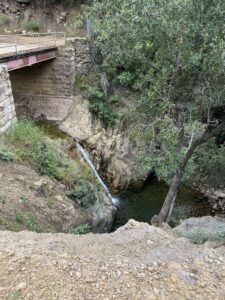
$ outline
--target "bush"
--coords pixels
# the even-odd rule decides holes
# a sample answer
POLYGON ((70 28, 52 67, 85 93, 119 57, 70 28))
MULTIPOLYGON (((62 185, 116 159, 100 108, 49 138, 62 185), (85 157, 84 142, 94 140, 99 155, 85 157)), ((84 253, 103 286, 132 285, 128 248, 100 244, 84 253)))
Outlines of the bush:
POLYGON ((78 226, 73 229, 72 229, 70 233, 77 235, 86 234, 90 232, 91 228, 89 224, 82 224, 78 226))
POLYGON ((13 145, 18 156, 22 159, 26 159, 35 165, 38 172, 42 175, 47 175, 59 179, 61 178, 61 172, 60 168, 62 165, 61 160, 52 145, 51 145, 46 142, 44 132, 39 128, 31 121, 27 120, 21 120, 13 127, 8 130, 7 136, 13 145))
POLYGON ((13 153, 5 146, 6 145, 0 144, 0 160, 7 161, 13 161, 14 155, 13 157, 13 153))
POLYGON ((6 15, 1 14, 0 17, 0 26, 9 26, 11 21, 10 17, 9 17, 6 15))
POLYGON ((15 143, 19 143, 23 144, 26 148, 29 147, 36 145, 41 141, 42 141, 44 137, 44 133, 39 127, 35 126, 34 122, 33 122, 29 120, 20 120, 14 126, 9 129, 7 133, 7 137, 13 142, 15 143))
POLYGON ((61 175, 60 168, 62 165, 58 156, 54 149, 49 145, 43 142, 43 143, 36 145, 38 146, 33 149, 34 150, 32 153, 32 158, 35 164, 40 175, 47 175, 51 177, 53 177, 57 179, 61 179, 61 175))
POLYGON ((185 209, 186 208, 180 207, 176 208, 174 208, 172 214, 169 219, 169 224, 173 227, 177 226, 178 224, 179 226, 180 220, 188 219, 187 218, 187 213, 185 209))
POLYGON ((70 192, 70 197, 77 199, 80 201, 82 207, 87 208, 92 205, 96 202, 98 198, 95 189, 92 184, 83 180, 80 180, 77 184, 75 189, 70 192))
POLYGON ((18 223, 27 227, 28 230, 33 231, 39 231, 40 228, 39 228, 37 219, 33 216, 31 215, 27 215, 20 212, 16 213, 16 219, 17 223, 18 223))
POLYGON ((120 84, 126 87, 132 87, 132 86, 134 82, 135 75, 130 72, 122 72, 121 74, 117 76, 117 78, 120 84))
POLYGON ((225 231, 224 227, 222 228, 218 228, 212 231, 210 231, 202 229, 197 229, 185 232, 182 232, 178 230, 175 231, 176 235, 180 237, 184 237, 189 239, 192 243, 197 244, 202 244, 209 240, 214 241, 225 241, 225 231))
POLYGON ((29 20, 31 21, 23 22, 22 27, 28 32, 39 32, 40 30, 40 24, 39 24, 34 20, 29 20))
POLYGON ((112 111, 112 109, 107 102, 105 97, 102 91, 97 88, 89 87, 88 91, 89 103, 89 107, 90 111, 97 115, 102 122, 105 127, 112 126, 115 124, 116 116, 112 111))

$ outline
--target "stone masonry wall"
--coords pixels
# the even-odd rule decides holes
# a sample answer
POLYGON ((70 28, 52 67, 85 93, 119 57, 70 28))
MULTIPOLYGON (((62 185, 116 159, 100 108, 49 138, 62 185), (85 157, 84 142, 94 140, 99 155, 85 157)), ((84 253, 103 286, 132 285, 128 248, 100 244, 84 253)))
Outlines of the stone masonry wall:
POLYGON ((0 133, 2 133, 9 128, 12 124, 16 122, 16 117, 14 103, 9 75, 7 69, 4 65, 0 65, 0 133))
POLYGON ((73 39, 69 39, 69 41, 71 45, 74 49, 75 53, 75 64, 76 76, 79 75, 84 75, 88 73, 90 69, 91 65, 91 53, 89 45, 87 41, 87 39, 83 38, 71 38, 73 39))
POLYGON ((51 120, 63 120, 67 115, 71 104, 73 100, 73 85, 75 73, 75 56, 74 47, 68 47, 59 49, 57 53, 57 58, 46 62, 40 63, 30 67, 17 70, 10 73, 10 76, 12 84, 12 88, 15 101, 17 115, 29 115, 35 118, 41 118, 51 120))
POLYGON ((74 83, 75 75, 86 74, 89 70, 91 61, 89 48, 86 39, 81 38, 67 39, 68 46, 63 48, 58 49, 57 58, 46 62, 40 63, 30 67, 17 70, 11 72, 10 76, 12 84, 12 88, 16 107, 16 112, 18 116, 30 116, 36 119, 44 119, 58 121, 64 120, 68 115, 71 105, 74 100, 74 83))

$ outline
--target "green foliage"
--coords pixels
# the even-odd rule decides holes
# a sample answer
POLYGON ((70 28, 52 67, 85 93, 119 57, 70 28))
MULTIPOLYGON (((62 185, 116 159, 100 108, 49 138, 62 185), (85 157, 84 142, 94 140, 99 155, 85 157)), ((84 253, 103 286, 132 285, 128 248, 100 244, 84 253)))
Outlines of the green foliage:
POLYGON ((57 179, 61 179, 60 168, 62 164, 61 163, 59 157, 56 152, 52 146, 45 143, 39 143, 36 148, 35 146, 33 153, 32 151, 32 159, 35 164, 40 175, 47 175, 53 177, 57 179))
POLYGON ((38 221, 37 220, 33 215, 29 215, 19 212, 17 213, 16 214, 16 219, 17 223, 18 223, 27 227, 28 230, 33 231, 39 231, 38 221))
POLYGON ((196 171, 195 173, 199 175, 194 178, 196 182, 200 181, 208 184, 212 186, 217 187, 221 186, 225 187, 225 145, 221 145, 219 146, 215 143, 215 139, 213 139, 208 142, 200 147, 196 153, 194 157, 193 163, 196 171))
POLYGON ((0 14, 0 24, 1 28, 3 26, 9 26, 11 22, 11 21, 10 17, 4 14, 0 14))
POLYGON ((168 222, 172 227, 174 227, 178 225, 179 225, 180 221, 186 219, 187 219, 187 213, 185 209, 186 208, 180 207, 176 207, 178 208, 174 208, 168 222))
POLYGON ((197 229, 185 232, 182 232, 178 230, 176 231, 175 232, 177 236, 182 237, 188 238, 192 243, 197 244, 202 244, 209 240, 216 241, 225 241, 225 232, 224 228, 219 228, 213 231, 213 232, 202 229, 197 229))
POLYGON ((72 234, 79 235, 86 234, 90 232, 91 228, 89 224, 82 224, 78 226, 73 229, 72 229, 70 233, 72 234))
POLYGON ((7 161, 13 161, 14 157, 13 153, 3 144, 0 144, 0 160, 7 161))
POLYGON ((127 87, 132 87, 132 86, 134 82, 135 75, 130 72, 123 72, 117 76, 117 78, 120 84, 127 87))
POLYGON ((32 121, 26 120, 21 120, 7 132, 7 137, 15 147, 15 148, 20 150, 19 151, 15 150, 18 156, 22 159, 26 158, 32 162, 36 167, 38 171, 41 175, 48 175, 57 179, 61 179, 60 172, 60 168, 62 164, 60 159, 57 153, 51 144, 50 144, 45 140, 45 136, 43 131, 35 125, 32 121), (20 149, 23 149, 22 152, 20 149))
POLYGON ((22 195, 20 198, 20 202, 24 204, 26 204, 29 200, 27 196, 26 195, 22 195))
POLYGON ((44 134, 42 130, 39 127, 35 126, 34 122, 33 122, 29 120, 21 120, 17 122, 15 126, 11 127, 7 133, 7 137, 12 141, 14 141, 14 143, 20 143, 24 145, 26 147, 31 147, 38 144, 42 139, 43 141, 44 134))
POLYGON ((11 147, 16 154, 18 159, 29 161, 36 169, 41 175, 47 175, 61 181, 65 184, 70 188, 73 188, 76 182, 81 179, 88 181, 92 181, 93 177, 91 173, 88 168, 84 165, 74 160, 65 157, 61 157, 52 143, 47 140, 45 135, 42 129, 41 129, 30 120, 22 120, 18 121, 16 125, 10 128, 6 134, 6 139, 8 143, 7 147, 11 147))
POLYGON ((113 112, 112 109, 106 99, 106 98, 101 90, 97 88, 93 87, 89 87, 88 91, 89 103, 89 107, 90 111, 97 115, 100 119, 105 127, 112 126, 115 124, 116 116, 113 112))
POLYGON ((98 199, 98 197, 95 189, 93 185, 86 181, 80 180, 79 183, 78 181, 74 190, 70 191, 70 197, 74 198, 80 201, 82 207, 83 207, 86 209, 90 206, 94 204, 98 199))
MULTIPOLYGON (((145 154, 144 161, 147 169, 153 169, 159 177, 169 182, 180 167, 185 159, 188 150, 204 133, 207 128, 212 129, 212 123, 222 122, 221 114, 224 114, 225 99, 224 80, 225 82, 224 34, 225 2, 210 1, 174 0, 165 1, 151 0, 144 0, 136 1, 130 0, 100 1, 94 0, 91 6, 86 7, 84 11, 84 18, 93 20, 95 35, 93 39, 93 48, 98 56, 97 62, 101 62, 101 70, 107 74, 108 78, 115 82, 130 88, 136 93, 132 100, 132 104, 125 118, 131 132, 136 134, 136 144, 140 146, 140 151, 145 154), (219 115, 215 112, 219 110, 219 115)), ((93 110, 100 115, 108 115, 98 97, 96 103, 92 104, 93 110)), ((188 166, 189 178, 198 170, 191 160, 188 166)), ((218 155, 216 159, 211 159, 211 166, 216 163, 221 174, 223 164, 218 163, 218 155)), ((206 174, 211 169, 200 166, 206 174)))
POLYGON ((39 32, 41 28, 39 23, 35 20, 31 20, 29 21, 23 22, 22 27, 28 32, 39 32))
POLYGON ((86 77, 82 76, 76 75, 74 82, 74 88, 81 91, 84 90, 88 89, 87 88, 86 79, 87 81, 86 77))
POLYGON ((10 296, 6 299, 9 300, 17 300, 22 299, 22 291, 20 290, 18 290, 13 293, 14 294, 8 295, 10 296))

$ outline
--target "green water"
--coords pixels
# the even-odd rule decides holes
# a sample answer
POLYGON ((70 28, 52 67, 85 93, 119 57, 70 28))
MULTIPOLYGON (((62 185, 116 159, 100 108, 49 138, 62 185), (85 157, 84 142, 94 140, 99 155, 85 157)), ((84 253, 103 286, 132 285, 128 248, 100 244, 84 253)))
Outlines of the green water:
MULTIPOLYGON (((123 225, 126 224, 129 219, 134 219, 138 221, 151 223, 149 222, 154 215, 159 213, 168 190, 168 186, 164 183, 158 182, 155 178, 151 178, 153 179, 148 180, 142 189, 134 191, 131 190, 126 192, 119 195, 120 201, 118 208, 117 214, 114 223, 113 230, 114 230, 123 225)), ((180 216, 184 218, 193 217, 191 216, 198 217, 203 216, 211 214, 210 208, 208 202, 199 195, 188 189, 182 188, 179 193, 176 202, 174 210, 173 219, 177 220, 180 216)), ((171 225, 175 225, 173 221, 171 221, 171 225)))
POLYGON ((42 129, 47 136, 49 136, 49 138, 54 139, 68 140, 71 139, 67 134, 59 130, 55 122, 39 120, 35 121, 35 124, 42 129))

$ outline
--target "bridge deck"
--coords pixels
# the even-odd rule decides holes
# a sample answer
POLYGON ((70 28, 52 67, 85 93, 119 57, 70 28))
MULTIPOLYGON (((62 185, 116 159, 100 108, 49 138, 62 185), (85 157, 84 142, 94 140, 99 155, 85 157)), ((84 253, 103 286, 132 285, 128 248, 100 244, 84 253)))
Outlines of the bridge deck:
POLYGON ((27 54, 44 50, 49 49, 56 48, 65 44, 65 38, 64 33, 47 33, 41 34, 17 35, 0 35, 0 60, 2 61, 6 58, 10 57, 14 57, 20 54, 27 54))

